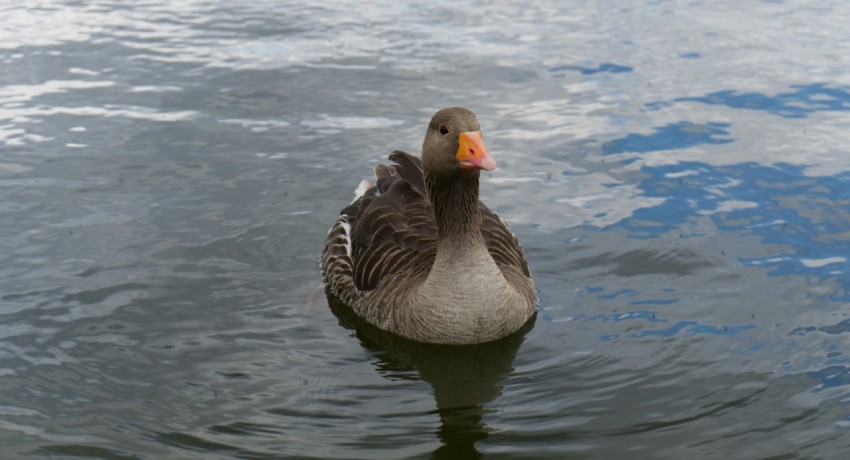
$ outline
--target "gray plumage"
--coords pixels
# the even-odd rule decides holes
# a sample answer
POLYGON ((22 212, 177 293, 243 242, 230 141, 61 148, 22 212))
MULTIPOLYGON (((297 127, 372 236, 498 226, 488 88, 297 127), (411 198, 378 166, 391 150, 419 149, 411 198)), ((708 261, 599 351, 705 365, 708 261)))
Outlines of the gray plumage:
POLYGON ((479 132, 478 121, 472 112, 459 107, 438 111, 431 120, 423 144, 422 159, 398 150, 388 157, 394 163, 375 167, 376 184, 344 209, 328 234, 322 254, 322 271, 329 290, 366 321, 380 328, 407 338, 429 343, 470 344, 496 340, 518 330, 536 311, 536 296, 524 250, 503 220, 478 200, 479 171, 462 168, 456 158, 460 132, 479 132))

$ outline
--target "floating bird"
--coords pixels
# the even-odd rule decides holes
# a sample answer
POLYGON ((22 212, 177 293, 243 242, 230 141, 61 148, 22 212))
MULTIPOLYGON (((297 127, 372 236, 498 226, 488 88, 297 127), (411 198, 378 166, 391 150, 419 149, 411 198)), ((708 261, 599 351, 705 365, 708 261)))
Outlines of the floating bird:
POLYGON ((464 107, 440 109, 430 120, 423 143, 421 158, 397 150, 388 157, 394 163, 375 167, 376 184, 361 188, 362 194, 343 210, 329 232, 323 248, 321 263, 323 275, 329 291, 369 324, 406 338, 422 342, 446 344, 473 344, 497 340, 521 328, 536 312, 537 299, 526 256, 518 240, 503 220, 479 201, 479 170, 493 170, 497 165, 486 149, 476 116, 464 107))

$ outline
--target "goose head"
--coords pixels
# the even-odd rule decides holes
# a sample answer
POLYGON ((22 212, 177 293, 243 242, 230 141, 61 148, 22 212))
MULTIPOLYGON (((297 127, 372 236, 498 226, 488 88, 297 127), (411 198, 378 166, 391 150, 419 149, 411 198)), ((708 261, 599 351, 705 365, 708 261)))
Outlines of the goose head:
POLYGON ((474 173, 480 170, 493 170, 497 164, 489 154, 484 144, 478 121, 474 113, 467 109, 459 107, 441 109, 432 118, 427 129, 423 143, 422 152, 423 169, 427 173, 433 173, 443 177, 452 177, 474 173))

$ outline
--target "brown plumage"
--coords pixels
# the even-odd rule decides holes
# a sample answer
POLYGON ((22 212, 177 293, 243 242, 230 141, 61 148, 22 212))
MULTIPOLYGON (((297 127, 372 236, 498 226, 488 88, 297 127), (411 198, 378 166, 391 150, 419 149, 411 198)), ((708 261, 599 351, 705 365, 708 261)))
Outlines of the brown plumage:
POLYGON ((368 322, 380 328, 414 340, 433 343, 462 344, 481 343, 501 338, 520 328, 536 311, 536 295, 523 249, 504 221, 479 201, 479 169, 494 169, 495 164, 483 144, 477 119, 473 113, 464 108, 447 108, 436 113, 428 127, 422 149, 422 159, 398 150, 388 157, 395 163, 375 167, 376 184, 345 208, 328 234, 322 254, 322 271, 329 290, 368 322))

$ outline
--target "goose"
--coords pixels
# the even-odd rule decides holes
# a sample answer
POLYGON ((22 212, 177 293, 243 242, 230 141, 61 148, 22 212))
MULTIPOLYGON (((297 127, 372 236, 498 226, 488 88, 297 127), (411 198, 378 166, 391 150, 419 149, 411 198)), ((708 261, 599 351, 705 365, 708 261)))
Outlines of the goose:
POLYGON ((359 197, 343 209, 328 233, 321 255, 322 273, 328 292, 353 309, 360 318, 382 330, 419 342, 462 345, 490 342, 504 337, 520 329, 537 311, 537 298, 526 255, 517 238, 502 219, 479 201, 479 176, 481 170, 494 170, 496 163, 485 147, 477 118, 472 111, 459 107, 441 109, 432 117, 424 137, 421 158, 398 150, 389 155, 392 164, 375 166, 375 185, 369 184, 359 197))

